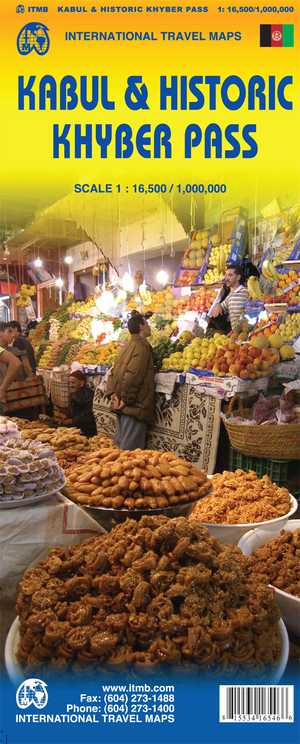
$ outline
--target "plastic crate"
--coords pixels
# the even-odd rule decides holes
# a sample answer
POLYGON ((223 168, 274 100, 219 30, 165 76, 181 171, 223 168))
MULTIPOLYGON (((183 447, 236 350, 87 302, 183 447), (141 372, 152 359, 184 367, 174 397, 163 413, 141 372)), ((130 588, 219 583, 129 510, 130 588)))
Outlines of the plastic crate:
POLYGON ((233 471, 240 469, 247 471, 254 470, 257 474, 259 478, 266 474, 271 478, 271 480, 279 485, 286 485, 288 481, 290 461, 264 459, 245 455, 230 447, 229 464, 230 470, 233 471))

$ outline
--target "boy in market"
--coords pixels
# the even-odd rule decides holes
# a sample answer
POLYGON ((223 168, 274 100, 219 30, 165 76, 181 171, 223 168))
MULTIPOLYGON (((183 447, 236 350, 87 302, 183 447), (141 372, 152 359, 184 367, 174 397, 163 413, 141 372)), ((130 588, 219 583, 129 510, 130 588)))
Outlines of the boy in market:
POLYGON ((70 374, 70 407, 71 419, 64 422, 80 429, 82 434, 88 437, 94 436, 97 432, 96 425, 93 413, 93 404, 94 390, 87 385, 87 379, 85 374, 81 370, 77 370, 70 374))

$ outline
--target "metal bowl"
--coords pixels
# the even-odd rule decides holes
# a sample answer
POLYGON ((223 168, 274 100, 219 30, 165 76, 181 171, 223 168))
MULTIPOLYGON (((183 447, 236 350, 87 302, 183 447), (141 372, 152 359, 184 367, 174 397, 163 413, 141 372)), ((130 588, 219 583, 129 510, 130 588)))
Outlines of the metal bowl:
POLYGON ((196 501, 186 503, 178 504, 162 508, 152 509, 142 509, 138 510, 130 509, 118 509, 85 505, 81 505, 88 513, 108 531, 118 524, 124 522, 128 517, 137 520, 146 515, 152 516, 161 515, 172 518, 182 516, 187 516, 191 513, 196 501))

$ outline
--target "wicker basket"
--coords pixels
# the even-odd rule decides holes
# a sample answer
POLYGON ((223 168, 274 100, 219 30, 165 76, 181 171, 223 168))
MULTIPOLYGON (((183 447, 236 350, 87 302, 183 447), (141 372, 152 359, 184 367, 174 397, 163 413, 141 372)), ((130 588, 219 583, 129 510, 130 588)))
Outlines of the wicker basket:
POLYGON ((229 436, 231 446, 245 455, 282 460, 296 460, 300 459, 300 423, 278 424, 261 425, 257 424, 241 424, 235 423, 232 419, 235 403, 239 404, 236 414, 245 418, 250 418, 250 411, 243 409, 240 399, 235 397, 231 400, 227 410, 227 415, 231 415, 231 420, 224 419, 224 424, 229 436))

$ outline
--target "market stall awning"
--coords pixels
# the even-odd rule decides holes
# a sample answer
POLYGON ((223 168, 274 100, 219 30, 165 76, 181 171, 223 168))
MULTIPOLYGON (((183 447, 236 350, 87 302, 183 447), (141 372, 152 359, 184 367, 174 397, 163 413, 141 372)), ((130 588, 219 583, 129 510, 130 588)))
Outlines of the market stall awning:
POLYGON ((47 256, 47 253, 52 253, 59 250, 63 251, 73 245, 86 241, 86 235, 83 229, 71 220, 66 220, 50 216, 44 215, 33 221, 31 225, 17 233, 5 243, 5 248, 10 262, 24 260, 29 261, 37 255, 41 254, 47 256))

